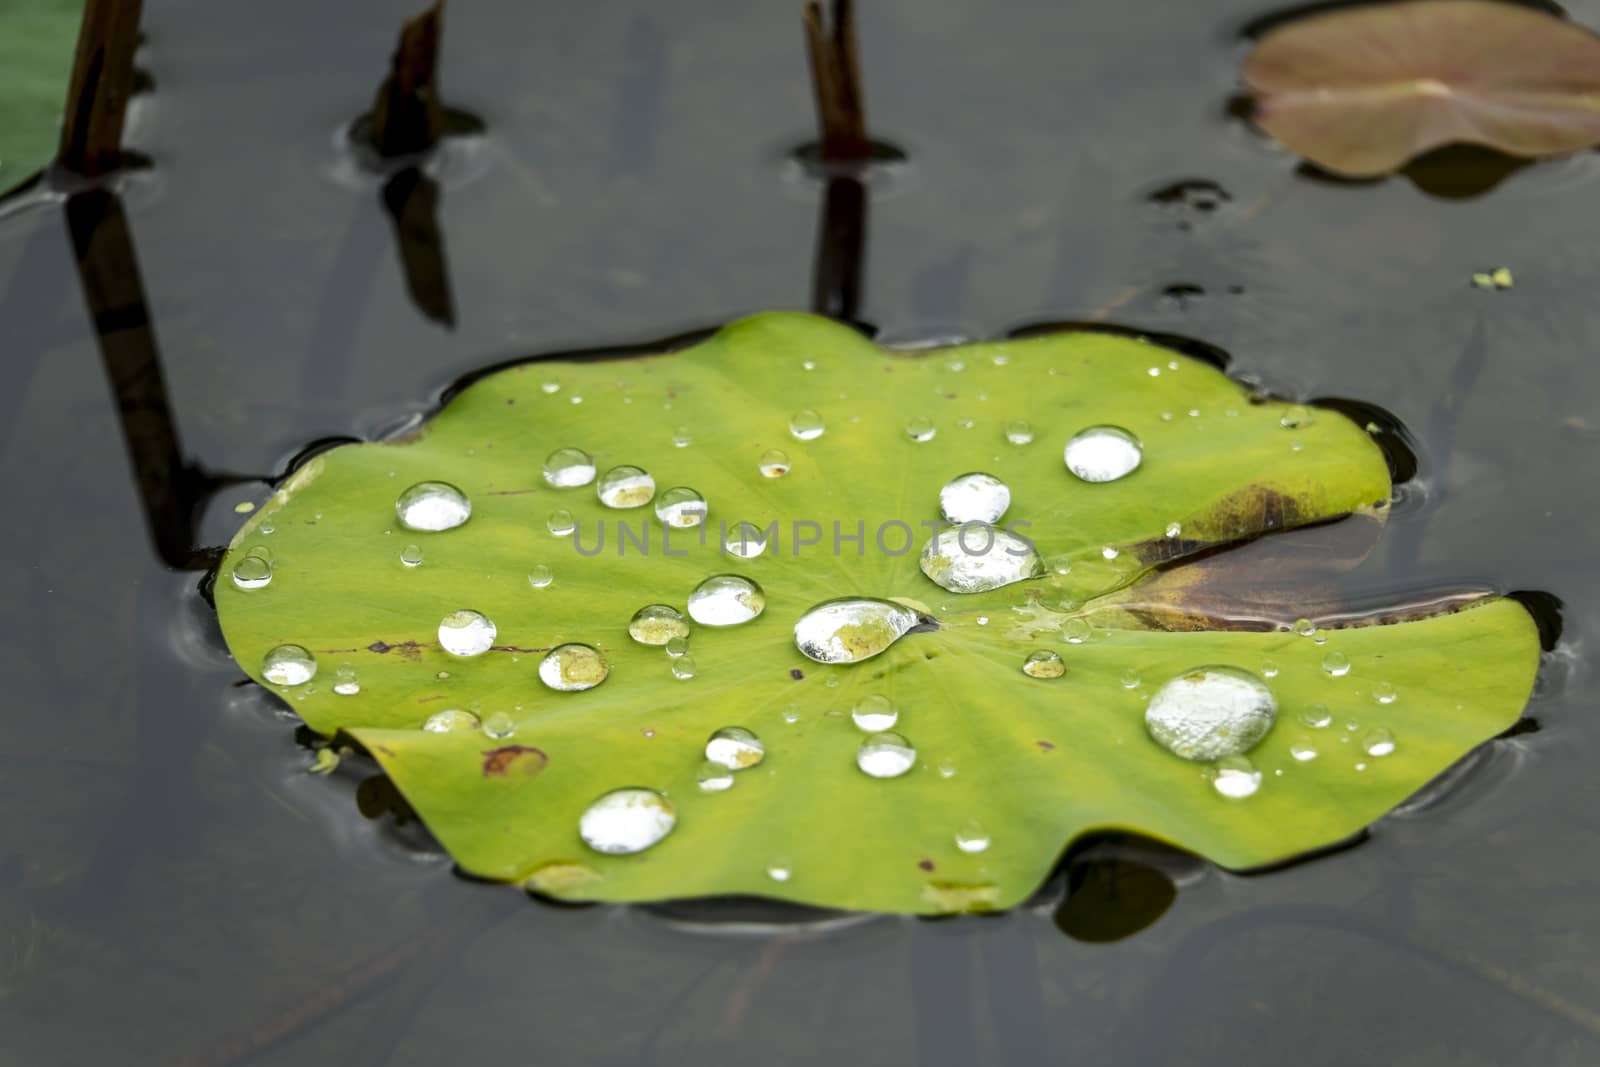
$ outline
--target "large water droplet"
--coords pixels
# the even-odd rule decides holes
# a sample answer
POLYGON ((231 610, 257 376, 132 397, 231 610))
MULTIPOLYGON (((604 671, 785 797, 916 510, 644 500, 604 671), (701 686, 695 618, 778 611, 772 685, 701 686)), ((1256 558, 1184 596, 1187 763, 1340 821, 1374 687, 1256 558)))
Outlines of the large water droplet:
POLYGON ((665 646, 674 638, 687 638, 690 628, 682 613, 669 605, 654 604, 639 608, 628 624, 629 636, 639 643, 654 646, 665 646))
POLYGON ((760 472, 764 477, 776 479, 784 476, 792 469, 788 456, 780 450, 772 449, 762 455, 758 465, 760 472))
POLYGON ((489 650, 493 645, 497 630, 496 625, 488 618, 477 611, 464 609, 450 613, 441 620, 437 632, 439 642, 446 652, 459 657, 470 657, 479 655, 489 650))
POLYGON ((539 677, 544 684, 555 690, 567 692, 591 689, 605 680, 609 672, 609 663, 599 651, 591 646, 578 643, 568 643, 557 646, 545 655, 538 668, 539 677))
POLYGON ((880 694, 873 694, 862 698, 852 710, 852 719, 857 727, 871 734, 877 734, 892 729, 898 721, 899 711, 890 699, 880 694))
POLYGON ((932 420, 926 417, 915 417, 908 421, 905 428, 906 435, 912 442, 923 443, 933 440, 936 435, 936 428, 932 420))
POLYGON ((239 559, 235 564, 232 571, 232 579, 235 586, 242 590, 252 590, 265 587, 271 582, 273 570, 270 560, 260 555, 250 554, 239 559))
POLYGON ((764 759, 764 745, 754 733, 742 727, 725 727, 714 732, 706 742, 704 753, 707 760, 733 770, 743 770, 758 764, 764 759))
POLYGON ((1276 701, 1266 683, 1250 672, 1227 666, 1201 666, 1174 678, 1155 692, 1146 708, 1145 721, 1149 732, 1156 742, 1177 756, 1196 761, 1209 761, 1244 753, 1256 745, 1271 729, 1277 713, 1276 701))
POLYGON ((1257 792, 1261 783, 1262 775, 1252 762, 1242 755, 1233 755, 1219 758, 1212 769, 1212 785, 1219 794, 1230 799, 1243 799, 1257 792))
POLYGON ((752 580, 737 575, 723 574, 710 577, 699 584, 689 596, 687 603, 688 613, 695 622, 714 627, 734 626, 749 622, 759 616, 765 609, 764 591, 752 580))
POLYGON ((1293 624, 1293 630, 1297 635, 1309 637, 1316 635, 1316 627, 1313 621, 1308 618, 1303 617, 1295 620, 1293 624))
POLYGON ((983 472, 974 472, 957 476, 940 490, 940 508, 945 519, 953 523, 962 524, 971 522, 993 524, 1003 516, 1010 504, 1010 489, 999 478, 983 472))
POLYGON ((262 675, 271 683, 284 686, 297 686, 309 681, 316 675, 317 665, 314 656, 302 646, 291 644, 284 644, 275 647, 266 654, 262 662, 262 675))
POLYGON ((1025 659, 1022 667, 1023 673, 1033 678, 1046 679, 1059 678, 1065 674, 1066 668, 1061 656, 1052 650, 1042 649, 1030 653, 1025 659))
POLYGON ((471 512, 471 503, 462 491, 447 482, 427 481, 413 485, 400 494, 396 502, 396 514, 401 525, 410 530, 432 532, 447 530, 461 525, 467 521, 471 512))
POLYGON ((597 494, 602 504, 613 509, 630 509, 648 504, 655 495, 655 483, 653 478, 640 467, 622 465, 611 468, 600 479, 597 485, 597 494))
POLYGON ((955 833, 955 842, 959 850, 964 853, 973 854, 984 852, 989 848, 991 841, 989 833, 981 823, 974 820, 962 824, 955 833))
POLYGON ((699 788, 706 792, 717 792, 724 791, 732 787, 735 781, 732 769, 707 759, 701 765, 697 772, 696 778, 699 788))
POLYGON ((917 612, 901 604, 876 598, 840 598, 818 604, 805 613, 794 625, 795 645, 804 655, 818 662, 831 664, 859 662, 883 652, 920 621, 917 612))
POLYGON ((423 730, 436 733, 476 730, 480 728, 479 717, 469 711, 461 709, 444 709, 429 716, 422 726, 423 730))
POLYGON ((789 421, 789 429, 792 436, 801 441, 809 441, 820 437, 824 433, 825 425, 821 416, 815 411, 807 409, 794 414, 789 421))
POLYGON ((544 480, 552 487, 567 488, 586 486, 594 480, 596 473, 595 463, 589 454, 577 448, 560 448, 551 453, 545 461, 543 469, 544 480))
POLYGON ((1376 757, 1383 757, 1391 754, 1395 751, 1396 745, 1393 733, 1385 727, 1376 727, 1366 734, 1362 743, 1364 749, 1369 756, 1376 757))
POLYGON ((1142 448, 1137 438, 1127 430, 1115 426, 1101 425, 1083 429, 1069 441, 1064 450, 1064 459, 1067 467, 1075 476, 1087 482, 1100 483, 1114 481, 1131 473, 1139 467, 1142 459, 1142 448))
POLYGON ((676 820, 675 810, 669 801, 657 791, 643 788, 623 788, 604 794, 589 806, 579 819, 579 834, 586 845, 598 852, 615 855, 631 854, 640 852, 658 843, 673 830, 676 820))
POLYGON ((906 738, 896 733, 886 732, 870 736, 863 741, 858 750, 856 760, 858 768, 871 777, 883 779, 899 777, 912 769, 916 760, 916 750, 906 738))
POLYGON ((923 573, 947 591, 962 593, 982 592, 1043 575, 1045 568, 1032 543, 1007 531, 976 523, 939 531, 927 544, 919 561, 923 573))
POLYGON ((738 558, 748 559, 757 557, 765 553, 768 545, 767 533, 752 522, 742 521, 727 529, 723 542, 723 551, 738 558))
POLYGON ((336 671, 336 682, 333 687, 333 691, 336 695, 347 696, 359 694, 360 686, 353 666, 347 663, 339 666, 336 671))
POLYGON ((708 510, 705 498, 695 489, 683 485, 666 489, 656 502, 655 511, 659 520, 668 527, 689 528, 698 526, 704 522, 708 510))

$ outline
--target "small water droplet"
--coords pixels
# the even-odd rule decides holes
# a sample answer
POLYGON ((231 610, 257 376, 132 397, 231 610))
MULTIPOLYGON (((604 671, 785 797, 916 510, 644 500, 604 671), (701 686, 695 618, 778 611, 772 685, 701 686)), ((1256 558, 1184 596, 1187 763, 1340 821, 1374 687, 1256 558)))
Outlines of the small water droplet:
POLYGON ((873 598, 841 598, 821 603, 808 610, 794 625, 795 646, 810 659, 827 664, 859 662, 883 652, 918 623, 919 617, 916 611, 895 602, 873 598))
POLYGON ((775 448, 764 453, 760 459, 758 466, 761 474, 765 477, 774 479, 783 477, 790 471, 791 465, 788 456, 782 451, 775 448))
POLYGON ((1378 682, 1373 686, 1372 693, 1373 697, 1378 703, 1387 705, 1393 703, 1397 698, 1397 691, 1391 683, 1385 682, 1378 682))
POLYGON ((1092 483, 1106 483, 1122 478, 1136 470, 1142 462, 1142 447, 1134 434, 1117 426, 1100 425, 1088 427, 1076 434, 1065 447, 1064 460, 1068 469, 1081 480, 1092 483))
POLYGON ((1107 545, 1102 548, 1101 553, 1102 557, 1108 561, 1115 560, 1120 555, 1120 551, 1116 546, 1107 545))
POLYGON ((336 682, 332 689, 335 694, 344 696, 357 695, 360 691, 360 686, 357 680, 353 665, 346 663, 340 665, 336 671, 336 682))
POLYGON ((574 517, 571 511, 564 509, 558 509, 551 512, 547 520, 547 529, 555 536, 567 536, 572 534, 576 525, 574 517))
POLYGON ((532 588, 543 589, 551 585, 553 581, 553 573, 550 567, 540 564, 531 568, 527 576, 527 581, 532 588))
POLYGON ((1291 744, 1289 750, 1292 757, 1298 762, 1307 762, 1315 759, 1318 754, 1316 748, 1309 743, 1296 741, 1291 744))
POLYGON ((987 831, 981 823, 973 820, 964 823, 957 829, 954 836, 956 845, 961 852, 971 854, 982 853, 989 848, 991 839, 987 831))
POLYGON ((689 650, 689 643, 686 636, 673 636, 666 641, 664 647, 667 655, 672 658, 676 658, 686 655, 689 650))
POLYGON ((1279 672, 1278 664, 1271 659, 1263 660, 1261 667, 1261 673, 1264 678, 1275 678, 1279 672))
POLYGON ((820 437, 824 434, 825 425, 823 419, 816 411, 807 409, 795 413, 789 420, 789 430, 792 436, 801 441, 810 441, 820 437))
POLYGON ((516 731, 516 721, 508 711, 499 710, 491 713, 483 719, 481 728, 484 735, 496 740, 504 740, 513 737, 516 731))
POLYGON ((765 596, 760 586, 752 580, 737 575, 722 574, 710 577, 701 582, 689 596, 687 603, 688 613, 694 621, 706 626, 723 627, 744 624, 760 616, 765 609, 765 596))
POLYGON ((898 721, 899 711, 890 699, 880 694, 874 694, 863 697, 852 710, 852 719, 857 727, 871 734, 876 734, 892 729, 898 721))
POLYGON ((541 384, 541 389, 543 393, 550 395, 558 392, 561 387, 559 382, 553 381, 546 381, 541 384))
POLYGON ((735 781, 733 773, 729 768, 710 760, 704 760, 699 768, 696 777, 699 788, 706 792, 718 792, 725 791, 733 786, 735 781))
POLYGON ((665 490, 656 501, 655 512, 659 520, 668 527, 689 528, 699 526, 704 522, 708 510, 705 498, 695 489, 685 486, 677 486, 665 490))
POLYGON ((1259 790, 1262 776, 1251 761, 1241 755, 1219 758, 1213 766, 1212 785, 1219 794, 1230 799, 1241 799, 1251 796, 1259 790))
POLYGON ((1376 727, 1367 733, 1362 742, 1363 749, 1370 756, 1380 758, 1391 754, 1395 751, 1396 745, 1395 738, 1391 731, 1383 727, 1376 727))
POLYGON ((1005 427, 1005 435, 1008 442, 1013 445, 1024 446, 1032 443, 1034 439, 1034 430, 1031 424, 1025 420, 1010 420, 1005 427))
POLYGON ((684 654, 672 659, 670 669, 673 676, 680 680, 688 680, 694 678, 696 673, 696 664, 691 656, 684 654))
POLYGON ((477 611, 464 609, 447 614, 440 622, 437 631, 438 641, 447 653, 460 657, 473 657, 488 651, 492 646, 497 633, 497 627, 490 619, 477 611))
POLYGON ((675 826, 676 816, 674 808, 666 798, 654 790, 642 788, 623 788, 606 793, 591 804, 579 819, 579 835, 588 847, 604 854, 618 855, 638 853, 656 844, 668 835, 675 826))
POLYGON ((691 444, 693 439, 690 430, 686 427, 679 426, 673 431, 672 438, 673 445, 678 448, 683 448, 687 447, 691 444))
POLYGON ((1139 686, 1141 679, 1139 672, 1137 670, 1130 668, 1121 673, 1119 680, 1123 688, 1131 690, 1135 689, 1139 686))
POLYGON ((262 674, 267 681, 281 686, 298 686, 311 680, 317 673, 317 664, 313 655, 301 645, 283 644, 275 647, 266 654, 262 662, 262 674))
POLYGON ((1258 676, 1238 668, 1223 666, 1203 666, 1192 669, 1160 686, 1146 706, 1145 723, 1152 738, 1166 750, 1184 759, 1208 761, 1244 753, 1261 741, 1272 727, 1278 710, 1271 689, 1258 676))
POLYGON ((958 524, 973 522, 987 524, 994 524, 1004 515, 1010 504, 1010 489, 1003 481, 988 473, 972 472, 956 476, 941 489, 939 499, 941 512, 946 520, 958 524))
POLYGON ((549 454, 543 465, 543 478, 548 485, 558 488, 569 488, 586 486, 595 479, 596 467, 592 457, 580 448, 558 448, 549 454))
POLYGON ((1316 627, 1311 619, 1303 617, 1295 620, 1293 624, 1293 632, 1300 636, 1310 637, 1315 635, 1316 631, 1316 627))
POLYGON ((746 521, 741 521, 726 529, 723 541, 723 552, 741 559, 751 559, 762 555, 766 552, 768 544, 767 533, 753 523, 746 521))
POLYGON ((943 529, 930 538, 919 559, 920 568, 927 577, 946 590, 959 593, 983 592, 1044 575, 1044 565, 1032 543, 1009 532, 980 523, 969 523, 958 527, 943 529))
POLYGON ((549 688, 565 692, 581 691, 593 688, 603 682, 609 674, 609 663, 599 651, 591 646, 579 643, 566 643, 553 648, 543 658, 538 669, 539 678, 549 688))
POLYGON ((271 582, 273 570, 272 561, 259 555, 249 554, 239 559, 235 564, 232 571, 232 579, 235 586, 242 590, 253 590, 265 587, 271 582))
POLYGON ((792 869, 787 863, 780 862, 772 864, 768 867, 766 872, 768 877, 775 882, 783 883, 788 881, 792 875, 792 869))
POLYGON ((275 532, 275 528, 271 523, 263 522, 258 528, 258 532, 264 535, 270 535, 275 532))
POLYGON ((477 716, 470 711, 452 708, 439 711, 429 716, 422 725, 424 732, 445 733, 457 731, 478 730, 481 725, 477 716))
POLYGON ((802 368, 807 371, 810 371, 815 369, 817 365, 814 360, 806 360, 802 362, 802 368))
POLYGON ((1288 429, 1296 429, 1310 426, 1314 424, 1315 418, 1313 410, 1305 405, 1292 405, 1284 411, 1279 421, 1281 426, 1288 429))
POLYGON ((1182 534, 1182 527, 1180 523, 1176 522, 1171 522, 1166 527, 1164 532, 1167 539, 1176 539, 1182 534))
POLYGON ((458 527, 467 521, 471 512, 471 503, 462 491, 449 483, 434 481, 416 483, 401 493, 396 501, 396 513, 401 526, 414 531, 437 532, 458 527))
POLYGON ((936 428, 932 420, 924 416, 912 418, 905 426, 905 433, 912 442, 923 443, 933 440, 936 435, 936 428))
POLYGON ((651 604, 640 608, 629 621, 628 630, 630 637, 639 643, 652 646, 665 646, 674 638, 687 638, 690 628, 683 614, 671 606, 662 604, 651 604))
POLYGON ((954 777, 957 772, 957 767, 951 760, 944 760, 939 763, 937 768, 939 775, 943 778, 948 779, 954 777))
POLYGON ((1088 622, 1081 618, 1070 618, 1063 626, 1063 637, 1070 644, 1083 644, 1091 634, 1091 628, 1088 622))
POLYGON ((718 729, 708 738, 704 751, 706 759, 714 763, 735 771, 754 767, 764 759, 764 745, 753 732, 743 727, 731 726, 718 729))
POLYGON ((1037 679, 1053 679, 1065 675, 1066 668, 1061 656, 1053 650, 1041 649, 1030 653, 1025 659, 1022 666, 1023 673, 1037 679))
POLYGON ((1331 712, 1325 704, 1310 704, 1301 714, 1300 719, 1305 725, 1318 729, 1326 728, 1331 724, 1333 717, 1331 712))
POLYGON ((1338 677, 1348 674, 1351 668, 1351 663, 1348 655, 1340 651, 1334 650, 1327 653, 1323 658, 1322 665, 1325 672, 1331 676, 1338 677))
POLYGON ((911 770, 916 760, 916 750, 904 736, 890 732, 871 735, 863 741, 858 749, 856 759, 858 769, 872 777, 882 779, 899 777, 911 770))
POLYGON ((652 477, 640 467, 620 465, 609 469, 597 482, 597 495, 602 504, 613 509, 631 509, 648 504, 655 495, 655 483, 652 477))
POLYGON ((801 713, 797 707, 791 705, 783 710, 782 717, 784 722, 791 725, 800 721, 801 717, 801 713))

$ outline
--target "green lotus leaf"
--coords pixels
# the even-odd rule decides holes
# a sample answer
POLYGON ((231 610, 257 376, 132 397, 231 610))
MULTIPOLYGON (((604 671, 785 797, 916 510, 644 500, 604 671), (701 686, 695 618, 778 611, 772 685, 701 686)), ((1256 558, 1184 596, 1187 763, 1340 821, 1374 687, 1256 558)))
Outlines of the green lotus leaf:
MULTIPOLYGON (((407 440, 340 447, 312 459, 247 521, 224 559, 215 597, 229 646, 247 673, 275 690, 319 733, 347 732, 368 750, 464 870, 566 899, 627 901, 745 893, 833 907, 925 914, 1009 907, 1028 896, 1075 837, 1100 829, 1137 830, 1239 869, 1283 860, 1351 837, 1521 714, 1540 652, 1534 622, 1518 602, 1488 597, 1412 621, 1319 630, 1203 628, 1184 601, 1204 606, 1212 582, 1175 580, 1215 565, 1220 547, 1345 516, 1376 530, 1387 512, 1389 469, 1368 432, 1335 412, 1264 401, 1208 364, 1136 338, 1086 331, 918 352, 885 350, 845 327, 803 314, 765 314, 732 324, 696 346, 643 359, 529 362, 480 378, 407 440), (1247 755, 1254 772, 1182 759, 1151 739, 1145 708, 1161 685, 1205 665, 1232 666, 1261 676, 1277 703, 1276 725, 1247 755), (948 481, 981 470, 1010 488, 1004 523, 1037 548, 1039 574, 980 593, 947 592, 919 564, 948 481), (587 451, 601 474, 619 464, 648 470, 658 490, 689 485, 706 499, 706 523, 664 537, 653 507, 606 508, 593 485, 555 489, 543 477, 545 458, 562 447, 587 451), (704 579, 731 572, 760 584, 766 610, 741 626, 690 625, 687 658, 630 638, 628 621, 646 604, 681 610, 704 579), (625 787, 657 791, 676 813, 670 834, 633 855, 598 852, 580 834, 580 818, 602 794, 625 787), (1116 481, 1084 482, 1063 464, 1063 446, 1081 429, 1120 426, 1142 445, 1142 463, 1116 481), (876 778, 857 768, 865 734, 851 711, 880 696, 893 704, 915 763, 900 777, 876 778), (830 646, 860 661, 825 664, 801 654, 793 628, 814 606, 843 597, 873 598, 874 608, 830 646), (410 531, 396 520, 396 498, 426 480, 457 485, 472 502, 468 521, 438 533, 410 531), (608 670, 592 688, 562 692, 540 680, 546 653, 570 642, 598 648, 608 670), (765 757, 702 788, 708 738, 727 726, 753 732, 765 757), (463 659, 440 646, 440 620, 465 608, 496 623, 489 651, 463 659), (263 658, 284 643, 310 650, 319 671, 302 685, 269 683, 263 658), (743 522, 768 532, 765 554, 729 556, 718 528, 743 522), (442 711, 469 712, 487 728, 434 732, 421 725, 442 711), (1026 657, 1046 649, 1062 659, 1056 678, 1024 673, 1026 657), (552 535, 549 517, 570 511, 577 533, 552 535), (258 577, 270 554, 270 583, 230 581, 237 566, 258 577)), ((587 686, 603 672, 582 655, 549 677, 587 686)), ((652 640, 670 637, 671 617, 653 622, 652 640)))
POLYGON ((0 34, 0 194, 34 175, 55 156, 83 4, 81 0, 15 0, 4 8, 4 32, 0 34))

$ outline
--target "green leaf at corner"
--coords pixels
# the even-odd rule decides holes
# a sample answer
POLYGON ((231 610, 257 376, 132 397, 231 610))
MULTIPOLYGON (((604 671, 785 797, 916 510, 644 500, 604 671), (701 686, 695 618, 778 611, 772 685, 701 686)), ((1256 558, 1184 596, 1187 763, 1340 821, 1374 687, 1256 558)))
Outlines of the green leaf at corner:
POLYGON ((0 194, 30 178, 55 156, 83 5, 83 0, 13 0, 0 11, 0 194))
POLYGON ((1126 606, 1129 586, 1222 544, 1358 512, 1381 520, 1390 491, 1385 461, 1364 430, 1331 411, 1302 412, 1254 397, 1212 367, 1140 340, 1083 332, 917 353, 886 352, 848 329, 806 315, 772 314, 741 321, 692 349, 636 361, 529 363, 477 381, 408 441, 344 447, 315 459, 245 524, 223 564, 223 576, 255 545, 270 546, 275 575, 264 589, 219 582, 216 599, 229 645, 254 679, 271 647, 291 641, 314 651, 321 671, 309 685, 278 689, 315 730, 347 730, 367 747, 464 869, 570 899, 633 900, 750 893, 827 906, 919 913, 1010 907, 1033 891, 1071 839, 1098 828, 1133 829, 1238 868, 1274 862, 1348 838, 1521 714, 1539 657, 1534 624, 1519 604, 1499 599, 1422 620, 1320 633, 1167 631, 1126 606), (1168 754, 1147 737, 1142 712, 1155 686, 1204 663, 1268 673, 1280 710, 1274 730, 1250 754, 1263 782, 1248 800, 1221 797, 1202 766, 1168 754), (976 595, 949 594, 924 576, 916 561, 948 479, 976 469, 998 475, 1012 490, 1005 522, 1022 524, 1046 562, 1045 576, 976 595), (543 457, 564 446, 650 470, 659 489, 688 484, 709 501, 708 538, 675 532, 667 554, 652 509, 604 509, 593 488, 553 489, 540 477, 543 457), (796 650, 793 623, 818 602, 850 595, 904 599, 939 620, 861 664, 821 666, 796 650), (744 626, 692 631, 693 678, 678 679, 662 649, 632 642, 626 622, 644 604, 683 605, 701 579, 722 572, 742 573, 765 588, 766 613, 744 626), (600 794, 630 785, 664 792, 677 812, 674 832, 639 855, 599 855, 580 840, 578 818, 600 794), (858 772, 852 706, 870 694, 892 699, 918 762, 904 777, 881 781, 858 772), (1143 442, 1143 466, 1118 482, 1085 484, 1064 469, 1061 448, 1074 432, 1097 423, 1125 427, 1143 442), (458 484, 473 501, 470 521, 442 534, 409 533, 394 521, 397 493, 425 479, 458 484), (709 734, 730 725, 755 731, 767 755, 724 792, 702 792, 695 781, 709 734), (594 645, 610 660, 608 680, 585 692, 554 692, 536 674, 543 652, 566 641, 594 645), (494 649, 470 660, 448 655, 435 636, 440 618, 461 607, 484 612, 499 626, 494 649), (423 732, 420 723, 446 707, 510 718, 511 736, 423 732), (721 554, 715 527, 743 521, 779 532, 767 555, 744 561, 721 554), (604 551, 584 557, 545 523, 557 508, 573 513, 586 552, 604 523, 604 551), (1033 679, 1019 668, 1036 648, 1060 653, 1065 676, 1033 679), (827 429, 809 442, 790 435, 791 415, 814 409, 827 429), (618 522, 649 531, 649 554, 617 545, 618 522), (757 464, 774 447, 788 455, 787 476, 763 478, 757 464), (958 848, 956 832, 975 823, 991 841, 982 852, 958 848), (1326 704, 1334 721, 1318 729, 1301 721, 1312 704, 1326 704), (1370 733, 1392 732, 1394 752, 1368 755, 1370 733), (353 671, 359 694, 335 693, 340 665, 353 671), (1011 444, 1006 427, 1029 422, 1032 443, 1011 444), (905 427, 926 418, 937 432, 914 442, 905 427), (1350 659, 1342 677, 1322 669, 1330 652, 1350 659), (554 574, 543 589, 526 580, 537 565, 554 574), (407 568, 399 557, 414 542, 424 562, 407 568))

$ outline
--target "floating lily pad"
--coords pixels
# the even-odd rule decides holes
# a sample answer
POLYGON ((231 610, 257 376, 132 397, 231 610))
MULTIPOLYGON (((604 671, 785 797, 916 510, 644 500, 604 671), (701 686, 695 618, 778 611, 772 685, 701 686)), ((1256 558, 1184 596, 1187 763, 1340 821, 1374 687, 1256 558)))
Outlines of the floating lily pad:
MULTIPOLYGON (((477 380, 408 440, 340 447, 307 463, 244 525, 223 562, 216 600, 229 646, 250 676, 271 686, 318 732, 347 731, 368 749, 464 870, 572 900, 630 901, 751 893, 826 906, 922 914, 1007 907, 1027 897, 1074 838, 1099 828, 1137 830, 1238 868, 1279 861, 1350 837, 1520 715, 1539 659, 1534 623, 1518 603, 1490 598, 1436 618, 1322 632, 1205 630, 1136 607, 1138 585, 1243 539, 1353 514, 1376 528, 1391 494, 1386 462, 1366 431, 1335 412, 1262 400, 1209 365, 1135 338, 1086 331, 914 353, 883 350, 845 327, 809 316, 771 313, 735 323, 693 348, 636 360, 528 363, 477 380), (1160 747, 1145 726, 1146 706, 1160 687, 1210 664, 1255 674, 1277 704, 1276 724, 1243 759, 1200 764, 1160 747), (992 513, 1037 555, 1008 585, 954 593, 925 574, 923 549, 941 515, 941 488, 974 471, 992 475, 1010 491, 1002 503, 987 482, 944 503, 992 513), (461 490, 466 521, 435 531, 406 529, 395 510, 407 488, 430 481, 461 490), (705 500, 703 522, 670 532, 652 504, 618 509, 601 503, 623 476, 632 496, 690 486, 705 500), (1068 442, 1090 427, 1118 428, 1100 452, 1074 454, 1075 475, 1063 457, 1068 442)), ((1165 580, 1158 601, 1181 609, 1186 585, 1165 580)))
POLYGON ((1453 143, 1482 145, 1524 158, 1573 152, 1600 143, 1600 37, 1568 21, 1522 6, 1489 0, 1414 0, 1341 9, 1294 20, 1268 32, 1248 57, 1242 72, 1256 103, 1255 121, 1271 136, 1324 169, 1352 178, 1390 173, 1428 150, 1453 143))
POLYGON ((30 178, 55 156, 83 5, 82 0, 16 0, 6 5, 3 17, 4 32, 0 34, 0 194, 30 178))

